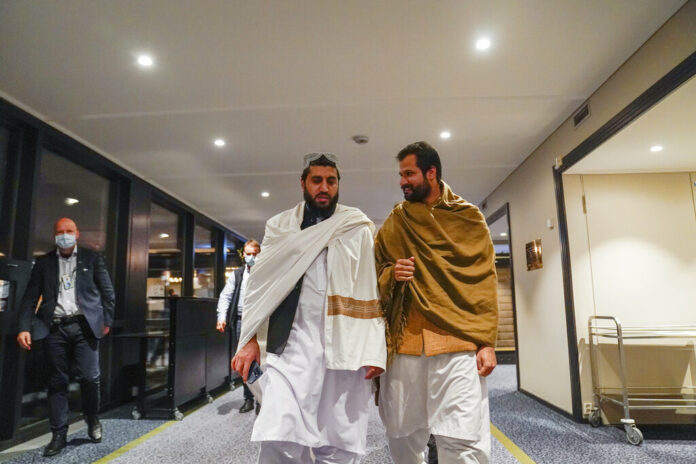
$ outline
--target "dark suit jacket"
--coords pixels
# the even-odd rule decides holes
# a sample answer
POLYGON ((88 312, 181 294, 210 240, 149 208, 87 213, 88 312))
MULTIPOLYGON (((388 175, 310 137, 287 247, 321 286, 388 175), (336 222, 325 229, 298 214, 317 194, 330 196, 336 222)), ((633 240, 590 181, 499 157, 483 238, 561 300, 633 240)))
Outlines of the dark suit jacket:
MULTIPOLYGON (((113 288, 104 259, 99 253, 78 247, 76 258, 76 301, 96 338, 103 338, 102 326, 111 326, 113 320, 115 297, 113 288)), ((54 250, 36 259, 20 308, 18 331, 31 331, 33 339, 38 340, 46 337, 50 331, 50 323, 56 307, 59 282, 59 271, 57 251, 54 250), (40 297, 42 301, 38 311, 33 314, 40 297)))
POLYGON ((235 286, 227 313, 227 325, 233 333, 236 329, 236 322, 238 318, 241 318, 241 314, 239 314, 238 307, 245 268, 247 264, 244 264, 234 271, 235 279, 235 286))

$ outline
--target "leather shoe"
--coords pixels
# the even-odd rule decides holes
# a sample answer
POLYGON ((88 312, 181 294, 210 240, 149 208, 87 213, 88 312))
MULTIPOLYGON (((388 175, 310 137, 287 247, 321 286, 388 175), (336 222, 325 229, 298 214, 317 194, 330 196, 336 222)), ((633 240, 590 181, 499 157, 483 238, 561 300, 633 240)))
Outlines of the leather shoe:
POLYGON ((258 416, 260 411, 261 405, 257 400, 255 408, 255 412, 256 416, 258 416))
POLYGON ((253 410, 254 408, 254 400, 252 399, 245 399, 245 400, 242 406, 240 407, 239 412, 241 413, 245 413, 253 410))
POLYGON ((66 437, 67 433, 55 433, 54 431, 51 442, 45 447, 43 455, 44 457, 48 457, 53 456, 59 454, 62 449, 66 447, 66 437))
POLYGON ((88 435, 92 442, 97 443, 102 441, 103 432, 101 424, 97 416, 93 418, 87 418, 88 430, 88 435))

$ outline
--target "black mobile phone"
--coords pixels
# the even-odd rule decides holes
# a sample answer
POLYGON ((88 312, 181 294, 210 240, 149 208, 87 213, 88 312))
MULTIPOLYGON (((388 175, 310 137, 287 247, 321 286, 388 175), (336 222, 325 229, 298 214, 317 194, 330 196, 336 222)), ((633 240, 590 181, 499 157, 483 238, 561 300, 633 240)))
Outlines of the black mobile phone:
POLYGON ((249 371, 247 379, 247 384, 253 384, 263 373, 263 372, 257 362, 254 360, 251 365, 249 371))

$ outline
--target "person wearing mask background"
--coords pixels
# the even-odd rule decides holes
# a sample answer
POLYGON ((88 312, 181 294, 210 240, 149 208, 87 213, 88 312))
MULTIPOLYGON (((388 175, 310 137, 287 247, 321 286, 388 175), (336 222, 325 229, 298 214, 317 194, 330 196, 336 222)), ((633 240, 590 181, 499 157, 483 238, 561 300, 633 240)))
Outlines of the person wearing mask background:
POLYGON ((54 437, 44 451, 44 457, 58 454, 66 445, 68 426, 68 387, 72 362, 77 366, 81 381, 82 408, 88 427, 88 435, 93 442, 102 442, 103 431, 97 415, 99 407, 100 395, 99 339, 108 334, 113 320, 115 296, 104 258, 97 252, 77 247, 79 231, 74 221, 68 218, 61 218, 54 225, 54 235, 57 249, 37 258, 20 307, 17 341, 23 349, 31 350, 33 341, 45 339, 45 351, 48 356, 51 371, 49 389, 50 426, 54 437), (41 298, 41 304, 35 313, 36 306, 41 298))
MULTIPOLYGON (((260 251, 260 244, 255 240, 251 239, 244 244, 243 253, 244 263, 230 275, 220 295, 217 310, 217 324, 216 329, 222 333, 228 324, 234 338, 234 349, 236 350, 237 345, 241 331, 241 323, 244 306, 243 304, 246 291, 246 286, 250 273, 251 268, 254 264, 256 256, 260 251)), ((254 395, 244 382, 244 402, 238 412, 245 413, 254 409, 254 395)), ((256 401, 256 415, 259 411, 260 403, 256 401)))

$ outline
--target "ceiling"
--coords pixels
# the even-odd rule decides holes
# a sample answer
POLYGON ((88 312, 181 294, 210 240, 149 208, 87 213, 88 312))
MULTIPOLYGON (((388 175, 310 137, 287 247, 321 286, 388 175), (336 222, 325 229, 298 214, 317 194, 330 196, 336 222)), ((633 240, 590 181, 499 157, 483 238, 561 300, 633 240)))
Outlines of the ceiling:
POLYGON ((632 173, 647 172, 696 172, 696 78, 692 78, 685 83, 587 156, 567 170, 566 174, 632 173), (663 150, 652 153, 651 148, 659 145, 663 150))
POLYGON ((419 140, 431 141, 441 153, 445 179, 456 192, 473 202, 480 202, 685 2, 681 0, 493 1, 281 1, 73 0, 24 2, 0 1, 0 94, 30 110, 197 209, 246 236, 261 238, 265 219, 301 200, 299 181, 302 154, 312 151, 332 151, 341 158, 341 202, 362 208, 378 225, 401 198, 394 155, 406 144, 419 140), (134 64, 138 54, 146 52, 154 56, 155 66, 145 70, 134 64), (493 46, 482 53, 473 46, 480 36, 489 36, 493 46), (350 138, 358 133, 371 137, 367 145, 356 145, 350 138), (228 142, 223 149, 212 145, 217 136, 228 142), (439 133, 449 129, 452 138, 441 141, 439 133))

